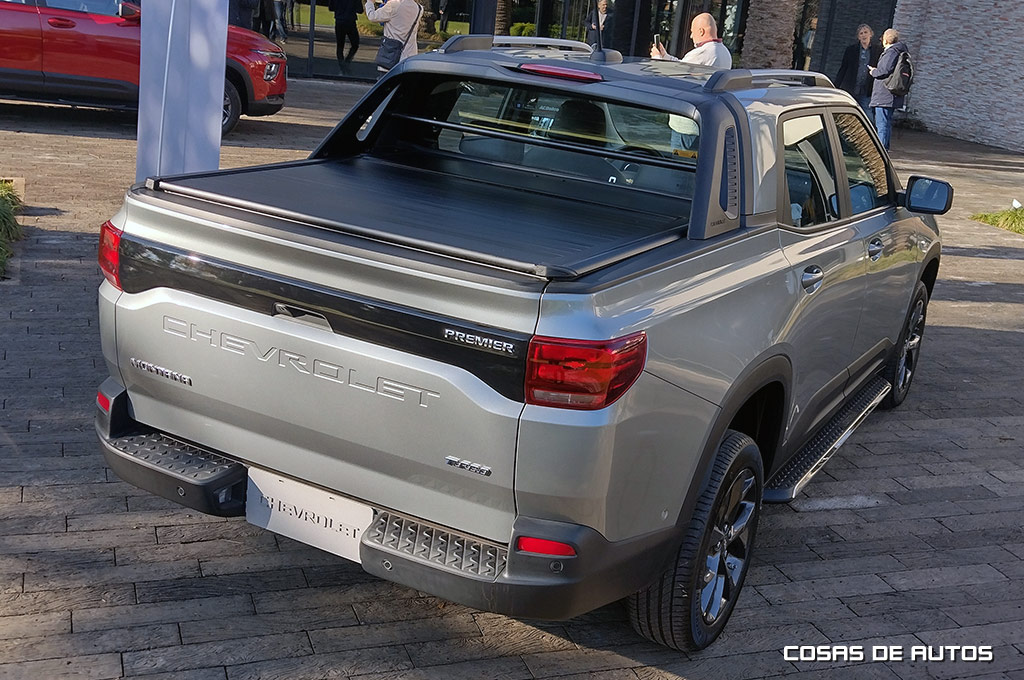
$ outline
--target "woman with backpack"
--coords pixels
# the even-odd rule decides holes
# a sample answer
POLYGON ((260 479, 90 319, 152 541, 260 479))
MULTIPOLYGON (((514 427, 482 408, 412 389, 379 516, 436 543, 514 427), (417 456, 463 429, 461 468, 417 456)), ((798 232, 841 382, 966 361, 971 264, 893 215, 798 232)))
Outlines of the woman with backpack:
POLYGON ((870 104, 874 111, 875 126, 884 148, 889 149, 894 109, 904 107, 905 96, 909 90, 912 73, 907 46, 899 38, 899 31, 889 27, 883 34, 882 39, 883 50, 876 67, 867 66, 870 75, 874 78, 870 104))

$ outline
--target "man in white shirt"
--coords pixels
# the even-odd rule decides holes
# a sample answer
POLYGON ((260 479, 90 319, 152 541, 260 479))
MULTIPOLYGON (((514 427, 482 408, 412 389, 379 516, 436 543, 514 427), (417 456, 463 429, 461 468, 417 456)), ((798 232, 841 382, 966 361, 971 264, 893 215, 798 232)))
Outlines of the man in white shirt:
POLYGON ((650 56, 654 59, 663 59, 712 66, 720 68, 732 68, 732 56, 729 50, 717 36, 717 25, 713 16, 709 12, 696 15, 691 24, 691 38, 695 47, 684 55, 681 60, 669 54, 660 43, 652 46, 650 56))

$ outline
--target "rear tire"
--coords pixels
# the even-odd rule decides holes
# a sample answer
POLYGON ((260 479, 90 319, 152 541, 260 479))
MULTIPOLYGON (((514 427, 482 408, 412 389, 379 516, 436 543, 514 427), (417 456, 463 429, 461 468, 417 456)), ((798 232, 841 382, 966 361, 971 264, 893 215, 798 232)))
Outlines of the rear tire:
POLYGON ((763 463, 756 443, 747 435, 729 429, 718 450, 708 485, 696 505, 674 567, 645 589, 629 597, 627 603, 630 620, 635 630, 647 639, 677 650, 698 650, 707 647, 719 636, 734 608, 748 570, 760 512, 763 487, 763 463))
POLYGON ((888 410, 894 408, 902 403, 909 392, 913 378, 917 371, 924 331, 929 297, 925 283, 918 281, 901 333, 883 374, 892 387, 889 393, 880 404, 880 408, 888 410))
POLYGON ((229 79, 225 79, 222 121, 222 137, 231 132, 239 121, 242 109, 241 99, 237 88, 229 79))

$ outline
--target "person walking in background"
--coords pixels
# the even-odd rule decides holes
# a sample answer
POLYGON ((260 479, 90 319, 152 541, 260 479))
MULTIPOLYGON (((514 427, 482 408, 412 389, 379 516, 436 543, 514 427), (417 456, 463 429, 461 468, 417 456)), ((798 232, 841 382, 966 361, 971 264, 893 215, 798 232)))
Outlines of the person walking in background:
MULTIPOLYGON (((419 21, 422 14, 422 8, 416 0, 389 0, 379 7, 375 7, 375 0, 366 0, 364 9, 368 20, 383 24, 385 38, 402 42, 403 46, 398 62, 418 54, 417 36, 419 21)), ((386 71, 386 69, 378 65, 378 71, 386 71)))
POLYGON ((447 34, 450 15, 448 9, 448 4, 449 0, 440 0, 438 7, 439 25, 439 31, 447 34))
POLYGON ((358 9, 357 0, 328 0, 328 7, 334 13, 335 19, 336 53, 337 60, 342 74, 347 73, 349 64, 352 62, 359 47, 359 35, 357 27, 357 17, 358 9), (346 37, 350 44, 349 50, 346 56, 344 48, 346 37))
POLYGON ((874 80, 871 93, 870 105, 874 111, 875 128, 886 151, 890 146, 893 113, 895 109, 904 107, 905 95, 894 95, 887 87, 885 81, 895 70, 901 53, 909 52, 906 46, 900 39, 899 31, 889 27, 883 34, 882 39, 883 50, 875 67, 867 66, 867 71, 874 80))
POLYGON ((732 68, 732 56, 729 50, 717 36, 717 24, 713 16, 709 13, 701 13, 694 17, 691 23, 691 38, 695 47, 684 55, 681 60, 669 54, 661 43, 653 45, 651 49, 651 58, 656 59, 661 59, 726 68, 732 68))
POLYGON ((586 42, 593 47, 598 47, 598 27, 602 36, 601 47, 608 47, 610 43, 613 14, 613 10, 610 8, 608 0, 598 0, 597 9, 591 11, 587 19, 586 42))
POLYGON ((873 80, 867 68, 877 66, 882 50, 881 44, 875 40, 872 28, 866 24, 861 24, 857 29, 857 38, 858 42, 848 46, 844 52, 836 80, 836 85, 853 96, 869 116, 871 115, 870 104, 873 80))

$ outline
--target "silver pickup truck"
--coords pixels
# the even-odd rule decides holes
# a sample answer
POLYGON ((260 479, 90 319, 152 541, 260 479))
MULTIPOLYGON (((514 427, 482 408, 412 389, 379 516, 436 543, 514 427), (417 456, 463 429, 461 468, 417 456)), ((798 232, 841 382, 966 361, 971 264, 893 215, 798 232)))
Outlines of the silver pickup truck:
POLYGON ((939 266, 940 240, 932 215, 948 211, 953 191, 945 182, 913 176, 904 188, 857 103, 819 75, 785 71, 721 71, 679 63, 626 59, 564 43, 493 47, 489 37, 463 35, 436 52, 408 60, 378 83, 305 161, 155 179, 130 188, 123 209, 102 227, 99 258, 105 279, 98 291, 103 352, 111 376, 99 387, 97 428, 106 460, 120 478, 207 514, 236 516, 354 561, 372 574, 477 608, 529 618, 565 619, 625 597, 638 633, 677 649, 705 647, 723 630, 748 571, 761 503, 791 500, 875 406, 894 407, 906 397, 919 360, 927 303, 939 266))

